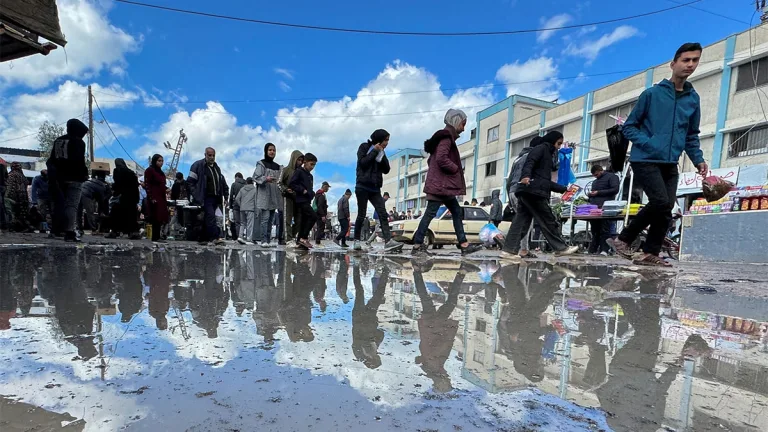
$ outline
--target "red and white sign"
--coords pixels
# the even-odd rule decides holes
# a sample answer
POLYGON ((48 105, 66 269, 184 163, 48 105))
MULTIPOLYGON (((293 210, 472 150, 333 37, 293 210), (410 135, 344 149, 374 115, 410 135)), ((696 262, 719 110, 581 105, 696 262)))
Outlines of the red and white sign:
MULTIPOLYGON (((696 172, 686 172, 680 174, 677 190, 678 195, 689 193, 698 192, 702 191, 702 183, 703 177, 696 172)), ((728 168, 710 169, 708 176, 718 176, 736 185, 738 181, 740 167, 732 167, 728 168)))

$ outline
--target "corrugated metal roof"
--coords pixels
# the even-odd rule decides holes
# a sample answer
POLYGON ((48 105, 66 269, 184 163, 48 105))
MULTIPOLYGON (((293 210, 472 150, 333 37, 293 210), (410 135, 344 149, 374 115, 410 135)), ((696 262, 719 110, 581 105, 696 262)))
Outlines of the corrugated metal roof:
POLYGON ((20 26, 23 29, 39 35, 50 41, 62 46, 65 46, 67 42, 60 28, 58 12, 57 6, 55 0, 3 0, 0 4, 0 21, 7 22, 20 26))

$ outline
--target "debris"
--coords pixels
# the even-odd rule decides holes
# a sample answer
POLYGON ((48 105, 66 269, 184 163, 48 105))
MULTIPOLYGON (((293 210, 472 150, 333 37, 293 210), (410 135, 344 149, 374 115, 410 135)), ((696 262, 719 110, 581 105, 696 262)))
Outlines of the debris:
POLYGON ((123 394, 135 394, 140 395, 150 388, 149 386, 142 386, 136 390, 130 391, 121 391, 118 393, 123 394))
POLYGON ((210 396, 216 393, 216 391, 209 391, 205 392, 199 392, 194 395, 198 398, 200 398, 210 396))

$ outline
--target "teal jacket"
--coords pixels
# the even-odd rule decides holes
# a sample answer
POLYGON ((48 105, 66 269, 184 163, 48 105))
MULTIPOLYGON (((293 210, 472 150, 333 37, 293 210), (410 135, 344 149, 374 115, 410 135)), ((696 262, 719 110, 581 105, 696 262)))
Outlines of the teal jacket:
POLYGON ((686 82, 680 96, 676 95, 674 84, 665 78, 659 83, 645 90, 640 96, 634 108, 624 124, 623 130, 624 136, 632 142, 630 162, 669 163, 677 164, 684 150, 695 166, 705 161, 700 147, 699 134, 701 112, 699 96, 690 83, 686 82))

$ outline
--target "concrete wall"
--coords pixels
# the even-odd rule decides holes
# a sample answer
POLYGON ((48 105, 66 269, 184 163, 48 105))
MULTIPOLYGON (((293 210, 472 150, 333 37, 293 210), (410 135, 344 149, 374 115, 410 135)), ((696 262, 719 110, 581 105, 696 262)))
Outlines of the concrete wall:
MULTIPOLYGON (((503 181, 504 160, 506 152, 506 141, 508 126, 507 122, 509 117, 508 109, 506 108, 480 121, 479 131, 480 145, 476 156, 477 182, 475 189, 475 197, 480 201, 483 197, 490 196, 492 190, 500 188, 503 181), (499 127, 498 139, 488 143, 488 130, 497 126, 499 127), (486 164, 496 162, 496 171, 495 175, 486 176, 486 164)), ((534 110, 524 111, 529 115, 534 110)), ((520 108, 516 104, 512 110, 520 108)))

